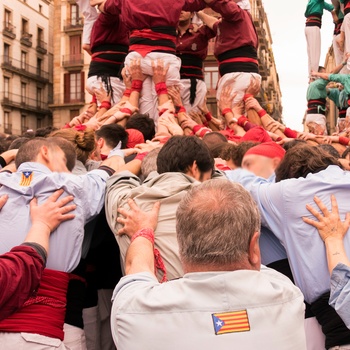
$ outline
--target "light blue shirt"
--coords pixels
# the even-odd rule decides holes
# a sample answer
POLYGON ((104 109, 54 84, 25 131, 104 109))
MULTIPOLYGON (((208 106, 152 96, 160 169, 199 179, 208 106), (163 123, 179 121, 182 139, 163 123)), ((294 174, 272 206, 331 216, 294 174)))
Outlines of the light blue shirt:
POLYGON ((0 254, 7 252, 13 247, 23 242, 31 225, 29 204, 34 195, 38 200, 39 204, 44 201, 56 190, 62 188, 65 192, 63 196, 70 194, 74 196, 74 202, 77 206, 75 213, 75 219, 62 223, 50 236, 50 246, 47 264, 47 268, 70 273, 78 264, 80 259, 84 234, 84 225, 95 217, 101 210, 104 204, 106 180, 110 177, 105 170, 94 170, 85 175, 79 176, 68 173, 53 173, 45 166, 39 163, 29 162, 21 165, 16 173, 0 173, 0 195, 9 194, 9 199, 1 211, 0 216, 0 254), (20 185, 23 174, 32 172, 30 184, 26 186, 20 185))
POLYGON ((338 264, 333 270, 331 276, 331 289, 329 303, 336 311, 342 319, 346 326, 350 329, 350 267, 346 265, 342 264, 338 264))
MULTIPOLYGON (((271 183, 243 169, 238 169, 224 172, 230 180, 241 183, 252 195, 259 207, 262 218, 262 225, 270 229, 285 247, 296 285, 301 289, 308 303, 312 302, 330 289, 330 281, 324 244, 315 228, 303 222, 303 216, 315 219, 306 208, 306 204, 313 204, 313 198, 316 194, 330 209, 330 197, 333 193, 337 199, 341 216, 344 217, 346 212, 350 212, 350 173, 342 170, 337 166, 330 166, 326 169, 316 174, 309 174, 306 178, 290 179, 275 183, 271 183)), ((343 239, 346 252, 350 255, 350 234, 343 239)))

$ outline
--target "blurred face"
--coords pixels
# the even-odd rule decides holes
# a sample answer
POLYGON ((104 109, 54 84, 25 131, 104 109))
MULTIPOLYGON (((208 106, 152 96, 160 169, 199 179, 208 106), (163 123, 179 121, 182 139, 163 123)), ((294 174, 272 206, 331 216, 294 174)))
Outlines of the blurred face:
POLYGON ((259 155, 250 154, 245 156, 244 157, 242 163, 242 168, 243 168, 253 173, 257 176, 267 179, 274 173, 275 167, 275 163, 274 159, 259 155))
POLYGON ((65 155, 63 151, 60 147, 52 147, 48 148, 48 155, 47 153, 49 165, 48 166, 51 171, 56 172, 70 172, 67 168, 67 160, 65 155))
POLYGON ((192 12, 182 11, 181 11, 179 19, 180 22, 187 21, 190 19, 192 14, 190 13, 192 12))
POLYGON ((321 124, 318 124, 314 122, 311 122, 307 124, 307 126, 309 130, 309 132, 314 134, 315 135, 325 135, 326 133, 326 126, 321 124))

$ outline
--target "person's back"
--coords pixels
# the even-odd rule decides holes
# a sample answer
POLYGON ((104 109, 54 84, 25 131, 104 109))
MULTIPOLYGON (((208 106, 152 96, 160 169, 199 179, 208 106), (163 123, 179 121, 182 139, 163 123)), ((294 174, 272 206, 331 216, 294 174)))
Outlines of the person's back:
POLYGON ((131 240, 125 236, 118 237, 117 233, 121 226, 117 221, 117 209, 128 207, 127 200, 132 197, 143 210, 148 210, 156 200, 162 200, 162 208, 160 212, 157 230, 156 246, 160 251, 166 267, 168 280, 184 275, 178 255, 178 246, 175 233, 175 212, 178 204, 189 189, 198 184, 201 180, 189 171, 192 164, 196 162, 202 173, 207 173, 210 178, 214 163, 208 149, 200 140, 195 137, 178 136, 170 139, 159 152, 157 160, 159 174, 152 172, 141 186, 139 178, 127 172, 123 172, 111 177, 107 183, 106 206, 107 220, 111 229, 116 236, 120 249, 123 267, 127 249, 131 240))
MULTIPOLYGON (((140 257, 134 256, 132 249, 138 245, 138 249, 144 248, 145 257, 150 246, 148 242, 137 238, 144 231, 139 229, 136 233, 130 232, 133 238, 127 257, 127 276, 123 277, 115 289, 111 321, 113 335, 117 348, 138 349, 211 349, 215 348, 227 349, 232 347, 242 349, 291 349, 306 350, 303 324, 304 312, 303 296, 299 289, 292 284, 289 279, 275 271, 267 268, 260 268, 259 234, 260 220, 257 208, 249 194, 239 184, 233 184, 226 180, 213 179, 194 187, 184 196, 178 207, 176 214, 176 229, 179 246, 179 253, 185 274, 183 278, 160 284, 150 270, 147 270, 148 263, 140 257), (136 331, 137 337, 133 336, 136 331)), ((145 220, 144 225, 148 228, 151 221, 145 220)), ((130 216, 135 217, 136 213, 130 212, 130 216)), ((128 221, 127 214, 124 222, 128 221)))

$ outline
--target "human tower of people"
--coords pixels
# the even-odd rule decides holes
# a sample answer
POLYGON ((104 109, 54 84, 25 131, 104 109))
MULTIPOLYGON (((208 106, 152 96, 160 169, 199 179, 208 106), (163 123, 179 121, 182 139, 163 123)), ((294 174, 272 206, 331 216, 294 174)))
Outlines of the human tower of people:
POLYGON ((20 136, 1 135, 0 185, 0 349, 136 350, 143 349, 288 349, 292 350, 350 349, 350 239, 347 233, 350 223, 349 104, 350 0, 332 1, 309 0, 305 11, 309 64, 308 107, 305 122, 308 131, 297 132, 275 120, 264 110, 257 99, 261 82, 258 67, 258 37, 252 20, 249 0, 77 0, 84 19, 83 46, 91 57, 86 87, 92 98, 88 108, 59 129, 50 127, 29 131, 20 136), (208 41, 213 38, 220 75, 217 88, 219 118, 213 116, 207 107, 203 63, 207 55, 208 41), (328 73, 319 65, 321 21, 324 9, 331 12, 335 23, 333 47, 336 61, 335 71, 328 73), (326 97, 333 100, 339 109, 336 135, 327 135, 326 97))

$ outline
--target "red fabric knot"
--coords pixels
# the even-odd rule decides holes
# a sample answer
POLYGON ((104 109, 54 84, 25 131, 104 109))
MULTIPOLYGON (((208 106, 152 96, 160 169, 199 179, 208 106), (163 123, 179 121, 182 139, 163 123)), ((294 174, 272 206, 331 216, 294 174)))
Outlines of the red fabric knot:
POLYGON ((131 89, 125 89, 124 94, 123 92, 123 96, 130 97, 131 91, 131 89))
POLYGON ((102 101, 101 104, 100 108, 110 109, 111 108, 111 104, 110 101, 104 100, 106 101, 102 101))
MULTIPOLYGON (((158 269, 162 272, 162 276, 161 283, 166 282, 167 280, 167 274, 165 265, 161 255, 158 249, 154 248, 155 269, 155 275, 158 269)), ((136 238, 140 237, 144 237, 148 240, 154 245, 154 239, 155 241, 154 233, 153 229, 148 228, 144 228, 136 232, 131 238, 131 242, 133 242, 136 238)))

